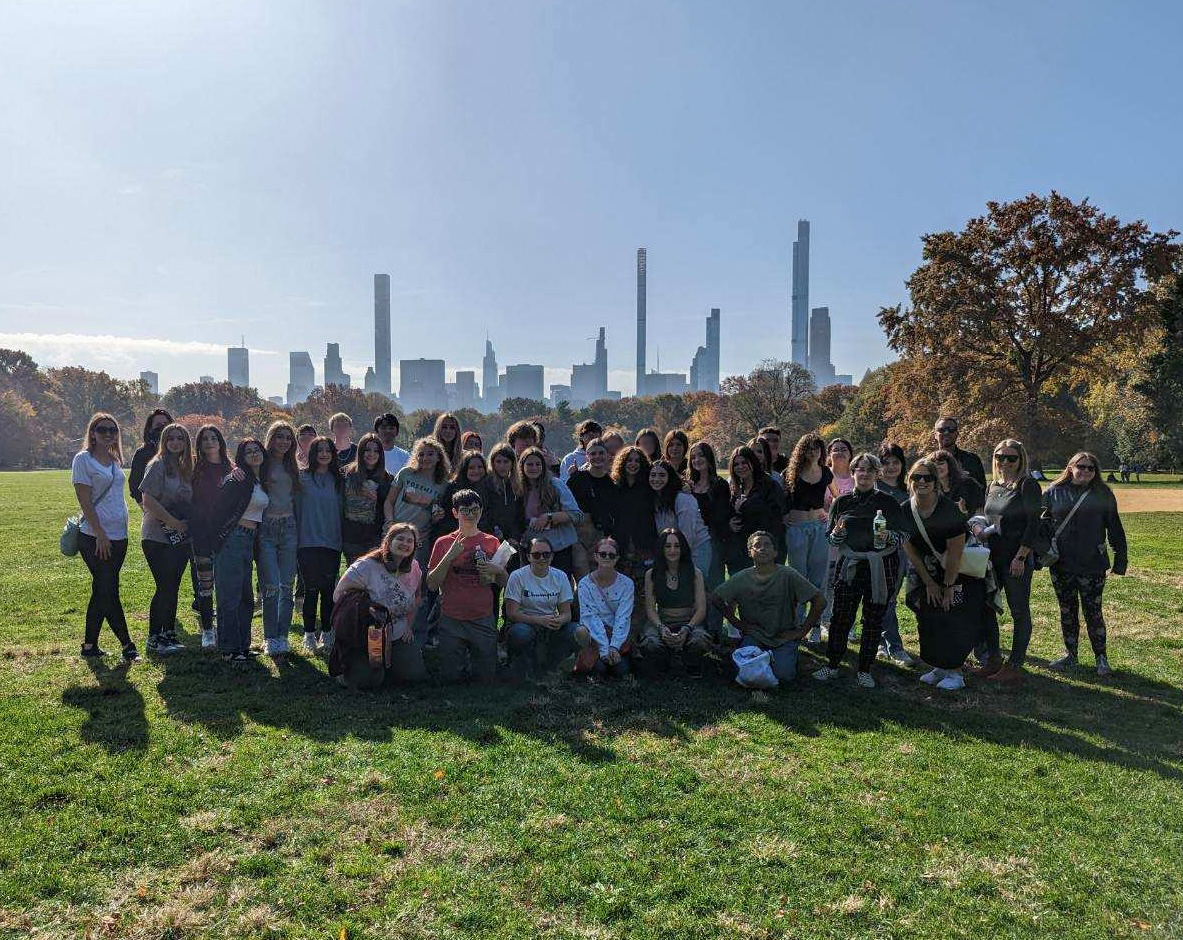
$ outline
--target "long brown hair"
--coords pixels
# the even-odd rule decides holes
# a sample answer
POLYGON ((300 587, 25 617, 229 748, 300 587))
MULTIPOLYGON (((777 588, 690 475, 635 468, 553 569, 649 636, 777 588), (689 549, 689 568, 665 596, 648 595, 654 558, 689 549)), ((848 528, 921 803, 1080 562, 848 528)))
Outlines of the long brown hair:
POLYGON ((445 412, 439 415, 433 427, 432 435, 439 443, 448 459, 449 467, 454 468, 459 461, 462 454, 462 429, 459 421, 453 413, 445 412), (450 444, 444 442, 440 432, 443 424, 448 421, 454 422, 456 429, 456 433, 450 444))
POLYGON ((630 488, 625 468, 625 464, 629 456, 635 453, 640 457, 640 466, 632 486, 640 485, 648 487, 648 477, 651 466, 650 460, 642 448, 635 444, 628 446, 622 447, 614 459, 611 472, 612 479, 618 486, 630 488))
POLYGON ((184 480, 188 481, 192 479, 195 467, 194 453, 192 440, 187 429, 178 423, 170 423, 163 428, 160 435, 157 452, 154 458, 160 460, 163 464, 166 476, 179 476, 184 480), (170 432, 180 432, 183 436, 186 448, 180 457, 175 457, 166 448, 166 441, 170 432))
POLYGON ((93 455, 97 442, 94 432, 96 425, 102 421, 109 420, 116 428, 115 440, 111 451, 115 456, 117 464, 122 465, 124 460, 122 448, 121 431, 119 423, 110 413, 100 412, 94 414, 88 423, 86 431, 80 448, 93 455))
POLYGON ((527 494, 533 485, 537 490, 539 499, 539 504, 543 510, 549 511, 561 508, 559 492, 554 484, 544 451, 540 447, 532 446, 523 451, 518 461, 516 471, 520 489, 523 495, 527 494), (536 484, 532 484, 525 474, 524 465, 527 459, 535 456, 542 464, 542 472, 536 484))
POLYGON ((486 480, 493 491, 502 496, 511 495, 517 497, 522 496, 517 467, 517 454, 512 445, 504 442, 494 447, 488 458, 486 480), (507 480, 503 481, 501 477, 495 473, 493 465, 496 457, 503 457, 508 459, 510 463, 510 471, 507 480), (506 493, 506 485, 509 489, 509 494, 506 493))
POLYGON ((268 428, 264 437, 264 448, 267 453, 269 461, 273 461, 272 445, 275 436, 278 432, 286 430, 291 435, 291 445, 282 458, 281 465, 291 479, 293 491, 299 491, 301 487, 299 468, 296 461, 297 439, 296 431, 290 422, 283 420, 276 420, 268 428))
POLYGON ((361 559, 369 559, 377 561, 389 570, 390 552, 390 547, 395 537, 399 534, 409 532, 414 539, 415 549, 405 558, 400 563, 396 570, 401 573, 410 572, 419 543, 419 535, 414 526, 408 523, 394 523, 387 531, 377 547, 361 556, 361 559))
POLYGON ((438 485, 446 482, 451 474, 451 466, 448 456, 441 443, 435 437, 430 436, 416 439, 407 466, 413 472, 422 472, 421 465, 421 457, 424 450, 428 448, 434 449, 437 455, 437 463, 433 473, 433 482, 438 485))
POLYGON ((1094 488, 1108 493, 1112 492, 1110 487, 1105 483, 1101 476, 1101 464, 1094 453, 1082 451, 1074 454, 1058 477, 1048 487, 1073 484, 1071 468, 1080 458, 1087 458, 1095 468, 1092 482, 1085 487, 1089 489, 1094 488))

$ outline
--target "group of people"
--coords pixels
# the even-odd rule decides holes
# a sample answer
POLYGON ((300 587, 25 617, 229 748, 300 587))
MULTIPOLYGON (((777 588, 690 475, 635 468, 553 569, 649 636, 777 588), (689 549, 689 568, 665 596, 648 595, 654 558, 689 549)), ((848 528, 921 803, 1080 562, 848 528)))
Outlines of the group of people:
MULTIPOLYGON (((780 682, 795 679, 801 643, 825 649, 817 681, 836 679, 861 609, 855 683, 873 688, 876 658, 913 666, 899 632, 898 594, 916 615, 925 682, 950 691, 965 687, 964 666, 997 684, 1021 681, 1031 632, 1030 591, 1036 563, 1047 565, 1059 604, 1065 654, 1050 665, 1061 670, 1077 662, 1081 606, 1098 673, 1109 674, 1102 598, 1107 572, 1125 573, 1128 550, 1117 507, 1093 454, 1078 452, 1045 492, 1031 474, 1023 444, 1008 438, 994 446, 989 478, 978 456, 957 447, 958 422, 950 416, 936 421, 934 450, 909 464, 902 448, 890 442, 857 455, 849 440, 804 434, 786 456, 777 427, 767 427, 727 456, 725 476, 710 443, 647 428, 633 438, 588 419, 575 427, 575 449, 561 458, 547 448, 545 426, 520 420, 487 453, 483 439, 446 412, 408 452, 397 446, 399 418, 385 413, 355 442, 352 418, 334 414, 327 433, 277 420, 262 437, 239 440, 232 458, 217 426, 203 425, 194 438, 162 408, 149 415, 127 478, 132 498, 142 506, 141 544, 155 583, 146 649, 157 656, 183 649, 175 631, 180 586, 190 571, 202 645, 237 663, 251 658, 256 586, 261 602, 265 654, 287 656, 296 598, 302 598, 303 648, 330 651, 330 671, 345 675, 361 660, 401 683, 425 679, 424 649, 436 648, 443 680, 492 681, 503 668, 519 679, 559 665, 590 675, 701 673, 710 657, 741 647, 764 651, 780 682), (998 616, 1004 598, 1014 626, 1008 656, 1003 660, 998 616)), ((71 471, 81 515, 80 552, 93 577, 81 655, 98 658, 101 626, 108 623, 128 660, 139 658, 120 600, 119 577, 130 537, 119 423, 106 413, 93 416, 71 471)))

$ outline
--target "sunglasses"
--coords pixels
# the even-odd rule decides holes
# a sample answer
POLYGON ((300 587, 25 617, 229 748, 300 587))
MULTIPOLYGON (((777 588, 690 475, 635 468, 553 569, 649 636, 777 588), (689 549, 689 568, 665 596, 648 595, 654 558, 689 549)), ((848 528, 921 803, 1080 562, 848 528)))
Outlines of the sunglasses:
POLYGON ((935 476, 930 474, 913 474, 910 479, 913 483, 931 483, 935 482, 935 476))
POLYGON ((596 556, 602 559, 609 560, 614 560, 618 557, 617 553, 600 551, 596 551, 596 556))
POLYGON ((1083 471, 1093 472, 1097 472, 1097 467, 1093 465, 1085 464, 1078 464, 1074 465, 1075 469, 1083 471))
POLYGON ((108 435, 113 435, 118 433, 118 428, 113 425, 104 425, 94 427, 94 433, 108 435))
POLYGON ((1020 460, 1019 455, 1009 454, 994 454, 994 458, 996 462, 1016 463, 1020 460))
POLYGON ((548 551, 532 551, 528 553, 530 558, 539 560, 552 558, 554 552, 548 551))

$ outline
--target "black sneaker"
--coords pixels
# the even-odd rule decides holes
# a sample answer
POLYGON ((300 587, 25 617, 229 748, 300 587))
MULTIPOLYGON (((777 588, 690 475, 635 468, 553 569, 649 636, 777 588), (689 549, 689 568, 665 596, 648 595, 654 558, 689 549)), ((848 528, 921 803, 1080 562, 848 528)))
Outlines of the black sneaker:
POLYGON ((168 645, 165 639, 159 634, 154 634, 149 636, 146 642, 146 650, 149 654, 158 655, 168 652, 168 645))
POLYGON ((131 643, 122 649, 122 656, 125 662, 130 663, 136 662, 140 660, 140 655, 134 643, 131 643))
POLYGON ((250 662, 250 658, 247 653, 240 651, 232 655, 230 661, 234 663, 245 663, 250 662))
POLYGON ((168 653, 182 651, 186 648, 179 640, 175 633, 166 633, 163 638, 165 648, 168 653))
POLYGON ((96 644, 96 645, 89 647, 83 646, 80 653, 81 657, 89 659, 96 658, 101 658, 109 655, 106 651, 102 649, 96 644))

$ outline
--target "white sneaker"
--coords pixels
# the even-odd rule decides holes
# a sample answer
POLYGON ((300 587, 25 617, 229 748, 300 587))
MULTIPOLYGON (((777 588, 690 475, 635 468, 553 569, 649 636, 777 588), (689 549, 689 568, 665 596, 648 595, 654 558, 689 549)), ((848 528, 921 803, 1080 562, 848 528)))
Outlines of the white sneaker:
POLYGON ((1101 654, 1096 657, 1096 667, 1098 676, 1105 677, 1110 676, 1113 671, 1105 654, 1101 654))
POLYGON ((320 633, 321 643, 321 649, 326 653, 330 651, 333 645, 334 639, 333 630, 325 630, 320 633))
POLYGON ((317 642, 315 632, 308 631, 303 634, 302 648, 306 651, 311 652, 315 652, 317 648, 317 642))
POLYGON ((931 685, 937 685, 945 678, 946 670, 935 668, 919 678, 920 682, 931 685))
POLYGON ((201 649, 211 649, 216 648, 217 643, 216 630, 212 629, 203 629, 201 635, 201 649))
POLYGON ((857 672, 856 683, 860 688, 876 688, 876 683, 872 675, 868 672, 857 672))
POLYGON ((1075 655, 1068 653, 1048 663, 1047 668, 1056 671, 1062 671, 1076 665, 1078 660, 1075 655))
POLYGON ((274 656, 278 650, 278 639, 274 638, 265 638, 264 650, 268 656, 274 656))
POLYGON ((954 691, 964 689, 966 685, 963 677, 959 671, 949 671, 941 681, 937 684, 937 688, 949 691, 954 691))
POLYGON ((813 673, 813 678, 820 682, 826 682, 831 680, 839 675, 839 669, 827 666, 823 666, 813 673))

